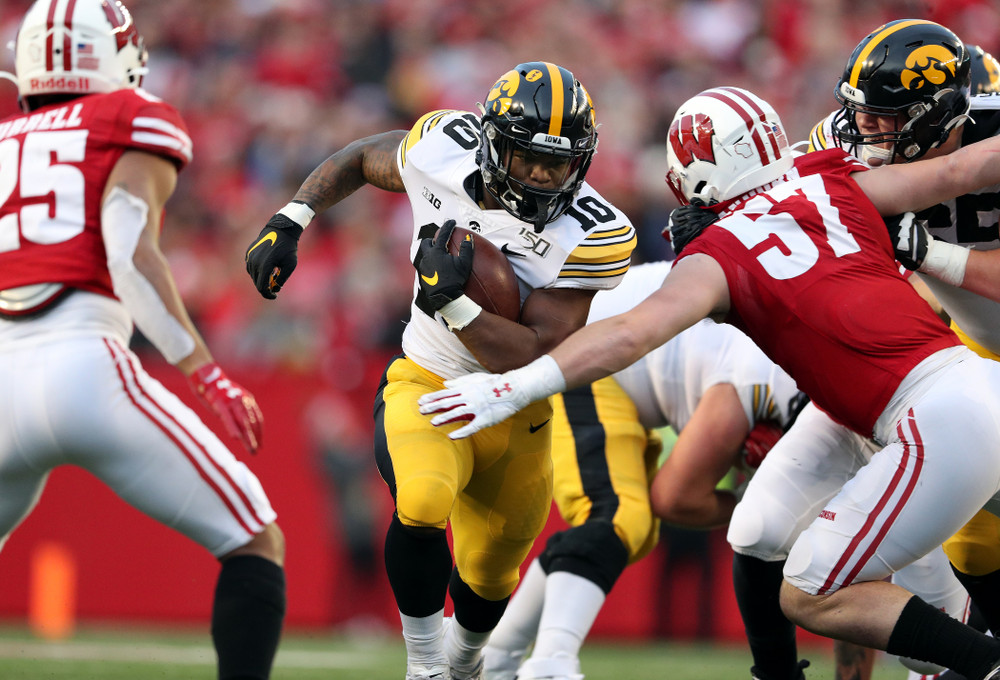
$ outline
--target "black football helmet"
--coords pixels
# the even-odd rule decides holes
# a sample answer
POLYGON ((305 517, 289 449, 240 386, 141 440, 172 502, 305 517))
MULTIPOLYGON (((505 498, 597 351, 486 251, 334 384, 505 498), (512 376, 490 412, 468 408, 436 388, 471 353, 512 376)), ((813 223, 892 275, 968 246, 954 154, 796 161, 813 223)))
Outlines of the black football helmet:
POLYGON ((971 91, 973 95, 1000 93, 1000 62, 978 45, 965 44, 971 56, 971 91))
POLYGON ((876 29, 858 44, 848 61, 834 94, 843 106, 834 119, 833 131, 843 148, 867 161, 877 159, 885 163, 914 161, 945 141, 953 129, 967 120, 970 103, 971 57, 963 42, 951 31, 931 20, 895 20, 876 29), (856 119, 858 113, 897 117, 894 133, 861 133, 856 119), (877 145, 890 142, 890 148, 883 149, 877 145))
POLYGON ((521 63, 500 77, 490 91, 483 107, 481 140, 477 160, 486 188, 510 214, 533 225, 536 233, 565 212, 580 189, 597 146, 597 126, 592 102, 586 90, 568 69, 546 62, 521 63), (511 163, 517 153, 529 162, 540 159, 558 175, 554 188, 538 188, 512 176, 511 163))

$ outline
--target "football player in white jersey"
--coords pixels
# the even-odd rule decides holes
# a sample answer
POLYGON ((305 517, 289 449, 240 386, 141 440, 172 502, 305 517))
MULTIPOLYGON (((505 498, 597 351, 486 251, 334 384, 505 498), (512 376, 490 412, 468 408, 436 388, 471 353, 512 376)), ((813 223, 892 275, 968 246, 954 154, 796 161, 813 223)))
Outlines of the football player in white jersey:
MULTIPOLYGON (((881 216, 921 209, 1000 181, 1000 139, 987 139, 942 158, 872 170, 839 148, 795 156, 788 145, 779 117, 767 102, 740 88, 720 87, 703 92, 680 107, 671 124, 667 142, 668 182, 684 205, 698 199, 719 220, 685 245, 663 286, 630 311, 581 328, 550 353, 524 367, 498 375, 474 374, 447 381, 445 389, 421 398, 421 411, 457 439, 472 436, 543 396, 588 383, 622 369, 703 317, 723 319, 740 327, 810 395, 818 413, 884 445, 849 479, 828 474, 824 464, 842 449, 836 437, 815 449, 820 456, 800 455, 801 466, 818 475, 817 484, 837 487, 793 545, 783 571, 779 605, 790 620, 816 633, 949 667, 974 680, 1000 676, 1000 642, 975 630, 885 578, 933 550, 1000 492, 1000 367, 967 349, 899 273, 881 216)), ((772 529, 759 520, 739 527, 751 539, 772 529)), ((749 485, 748 496, 772 459, 769 454, 749 485)), ((783 494, 803 494, 795 483, 785 483, 783 494)))
MULTIPOLYGON (((995 110, 998 97, 972 97, 970 109, 971 52, 948 28, 923 20, 898 20, 878 28, 860 42, 849 59, 836 93, 844 106, 816 125, 810 135, 810 152, 840 146, 874 166, 937 157, 1000 132, 1000 111, 995 110), (932 81, 922 79, 910 65, 922 62, 942 75, 932 81), (876 62, 867 58, 872 53, 885 56, 876 62)), ((871 444, 825 417, 807 412, 778 446, 737 509, 728 536, 735 551, 734 582, 758 676, 770 680, 793 680, 796 676, 795 629, 781 613, 774 595, 780 587, 782 564, 794 539, 822 507, 832 488, 810 481, 802 468, 792 469, 804 452, 825 439, 839 438, 843 454, 836 472, 831 468, 826 475, 852 475, 851 459, 863 460, 871 455, 871 444), (774 493, 790 479, 809 495, 774 493), (767 525, 766 533, 752 528, 767 525)), ((893 234, 899 260, 916 266, 908 253, 928 232, 916 229, 924 220, 945 248, 972 247, 992 260, 1000 243, 997 220, 1000 215, 1000 186, 991 186, 920 211, 910 245, 900 249, 900 237, 911 238, 908 232, 893 234)), ((945 552, 991 629, 1000 623, 1000 608, 996 594, 1000 585, 1000 520, 984 510, 945 544, 945 552)), ((996 302, 935 278, 938 274, 917 273, 952 319, 952 327, 965 344, 981 355, 996 359, 1000 346, 1000 307, 996 302)), ((893 577, 959 619, 968 615, 967 597, 936 549, 922 564, 893 577)), ((838 678, 868 678, 871 673, 872 656, 836 643, 838 678)), ((989 92, 988 69, 984 68, 973 86, 977 90, 989 92)), ((941 669, 904 660, 910 670, 931 674, 941 669)), ((942 255, 937 263, 955 262, 942 255)))
POLYGON ((89 470, 133 506, 205 547, 221 562, 212 615, 212 634, 218 656, 218 678, 269 678, 285 611, 284 539, 259 481, 187 406, 147 374, 128 347, 134 323, 167 360, 187 376, 190 386, 251 454, 260 446, 263 419, 253 396, 225 376, 190 320, 158 244, 164 205, 174 190, 178 172, 191 160, 191 141, 177 111, 140 88, 147 52, 126 7, 114 0, 39 0, 29 8, 17 33, 14 74, 3 74, 16 84, 23 112, 0 122, 0 381, 9 388, 0 392, 0 531, 4 541, 35 505, 52 468, 69 463, 89 470))
POLYGON ((295 267, 297 240, 312 218, 366 184, 408 194, 415 219, 410 251, 417 270, 411 316, 403 336, 403 354, 390 362, 376 398, 376 462, 396 504, 385 544, 386 568, 399 610, 407 653, 407 678, 464 679, 482 676, 481 650, 499 619, 519 579, 519 568, 546 521, 551 502, 551 406, 548 398, 529 405, 509 422, 457 443, 418 414, 417 399, 440 388, 445 380, 484 369, 501 370, 528 364, 585 323, 594 292, 616 286, 627 270, 636 238, 628 218, 583 181, 597 145, 597 123, 589 94, 568 69, 546 62, 527 62, 501 75, 488 94, 481 114, 446 110, 424 114, 409 131, 392 131, 355 141, 320 164, 247 248, 246 267, 261 295, 273 299, 295 267), (445 246, 457 223, 502 248, 517 275, 522 303, 520 323, 486 312, 462 292, 474 253, 465 246, 453 257, 445 246), (446 623, 442 614, 449 593, 456 613, 446 623), (446 534, 448 525, 454 537, 454 568, 446 534))
MULTIPOLYGON (((560 512, 571 528, 552 534, 539 558, 532 562, 483 655, 489 680, 540 678, 580 678, 579 650, 607 596, 626 566, 646 556, 658 542, 659 518, 676 525, 707 529, 725 525, 737 501, 734 491, 717 489, 718 483, 734 466, 749 474, 806 400, 793 381, 736 328, 704 320, 613 376, 556 396, 553 419, 554 496, 560 512), (663 446, 656 429, 670 425, 680 434, 665 464, 657 470, 663 446)), ((587 322, 593 322, 630 309, 660 287, 672 263, 660 262, 632 266, 619 287, 597 293, 587 322)))

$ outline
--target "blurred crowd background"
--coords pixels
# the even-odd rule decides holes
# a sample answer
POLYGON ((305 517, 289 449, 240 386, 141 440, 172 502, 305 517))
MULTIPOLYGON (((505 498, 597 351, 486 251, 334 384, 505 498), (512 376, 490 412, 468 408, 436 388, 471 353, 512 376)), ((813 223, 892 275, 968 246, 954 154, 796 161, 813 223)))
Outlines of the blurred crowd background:
MULTIPOLYGON (((179 108, 194 139, 194 162, 183 172, 167 210, 162 243, 190 311, 217 358, 230 369, 306 378, 313 387, 300 423, 331 488, 329 517, 336 517, 356 575, 380 573, 380 504, 388 501, 371 463, 371 402, 384 362, 395 353, 409 310, 413 276, 408 251, 413 221, 407 197, 365 187, 315 220, 300 242, 298 270, 275 302, 261 299, 244 271, 243 252, 274 212, 288 201, 314 166, 353 140, 390 129, 409 128, 423 113, 440 108, 475 110, 497 78, 519 62, 549 60, 570 69, 590 92, 598 115, 600 144, 587 180, 632 218, 640 233, 637 262, 672 256, 660 233, 675 202, 665 184, 665 135, 675 109, 707 86, 734 85, 753 90, 778 108, 792 142, 805 139, 812 125, 836 107, 833 91, 854 46, 875 27, 898 18, 927 18, 946 25, 966 41, 1000 55, 1000 7, 995 0, 503 0, 125 0, 151 54, 145 88, 179 108)), ((0 0, 0 48, 12 41, 29 0, 0 0)), ((17 111, 16 88, 0 78, 0 119, 17 111)), ((1 49, 0 70, 13 71, 13 52, 1 49)))
MULTIPOLYGON (((671 256, 659 233, 674 202, 664 184, 666 129, 678 104, 708 86, 737 85, 758 93, 778 108, 792 141, 806 138, 810 126, 835 107, 833 90, 848 55, 863 36, 887 20, 909 17, 933 19, 990 52, 1000 51, 1000 9, 994 0, 907 1, 833 0, 507 0, 127 0, 151 54, 145 87, 179 108, 191 130, 196 155, 168 207, 163 244, 193 316, 221 361, 267 363, 289 370, 322 373, 332 385, 351 389, 366 376, 358 367, 395 349, 407 313, 413 275, 407 256, 412 219, 406 197, 365 188, 318 218, 301 242, 299 269, 276 303, 261 300, 244 272, 243 251, 270 216, 289 200, 307 174, 328 155, 357 138, 389 129, 408 128, 421 114, 440 107, 474 110, 496 78, 518 62, 548 59, 569 68, 591 92, 600 125, 600 147, 587 179, 606 197, 625 210, 640 229, 640 260, 671 256)), ((0 42, 12 40, 29 0, 4 0, 0 6, 0 42)), ((14 86, 0 79, 0 116, 16 111, 14 86)), ((12 51, 3 49, 0 69, 12 71, 12 51)))
MULTIPOLYGON (((588 179, 600 192, 628 213, 640 230, 639 259, 670 257, 659 232, 674 201, 664 186, 666 129, 678 104, 707 86, 734 85, 750 89, 777 106, 792 140, 804 139, 812 125, 835 106, 833 88, 853 47, 868 32, 888 20, 907 17, 930 18, 949 27, 965 40, 995 53, 1000 47, 1000 10, 992 0, 909 1, 825 0, 508 0, 131 0, 127 1, 151 54, 145 87, 179 108, 191 130, 196 155, 168 207, 163 243, 191 312, 221 360, 268 362, 286 369, 324 373, 332 384, 350 388, 365 374, 355 368, 395 347, 407 314, 413 274, 407 256, 411 219, 406 197, 365 188, 318 218, 301 243, 299 269, 276 303, 260 299, 244 271, 242 257, 246 245, 322 159, 357 138, 393 128, 409 128, 421 114, 439 107, 474 110, 496 78, 518 62, 547 59, 571 69, 592 94, 600 125, 600 146, 588 179)), ((28 0, 5 0, 0 7, 0 38, 5 46, 14 36, 28 0)), ((11 84, 0 80, 0 116, 15 111, 15 92, 11 84)), ((4 49, 0 68, 12 70, 12 52, 4 49)))

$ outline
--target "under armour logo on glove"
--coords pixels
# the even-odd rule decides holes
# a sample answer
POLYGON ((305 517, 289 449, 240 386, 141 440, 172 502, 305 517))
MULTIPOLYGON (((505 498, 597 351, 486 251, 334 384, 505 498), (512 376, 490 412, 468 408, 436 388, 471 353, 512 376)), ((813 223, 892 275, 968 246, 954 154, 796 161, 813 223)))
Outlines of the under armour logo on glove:
POLYGON ((230 380, 217 363, 209 363, 197 370, 188 377, 188 382, 193 391, 198 395, 205 405, 221 419, 225 428, 230 435, 238 439, 251 454, 256 453, 262 439, 263 416, 254 396, 244 388, 230 380))
POLYGON ((445 389, 425 395, 419 399, 420 412, 425 415, 437 414, 431 420, 433 425, 438 426, 465 421, 470 421, 466 425, 448 434, 451 439, 459 439, 496 424, 515 414, 533 401, 523 390, 518 389, 518 383, 507 374, 502 375, 481 373, 473 373, 444 382, 445 389))

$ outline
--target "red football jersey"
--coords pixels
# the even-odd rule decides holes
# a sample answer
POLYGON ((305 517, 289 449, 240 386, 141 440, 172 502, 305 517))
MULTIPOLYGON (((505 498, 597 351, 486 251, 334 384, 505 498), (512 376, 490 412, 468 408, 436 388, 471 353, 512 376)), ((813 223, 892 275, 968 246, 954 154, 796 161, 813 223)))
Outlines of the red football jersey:
POLYGON ((875 422, 907 373, 930 354, 960 342, 899 273, 885 223, 850 175, 867 168, 838 148, 797 157, 788 181, 726 208, 720 220, 687 246, 681 258, 699 252, 713 257, 725 270, 731 299, 730 322, 744 330, 772 360, 784 368, 821 409, 864 436, 871 436, 875 422))
POLYGON ((101 200, 110 172, 124 152, 131 149, 148 151, 173 161, 179 170, 191 160, 191 142, 184 123, 175 109, 141 90, 125 89, 105 94, 93 94, 0 121, 0 289, 52 281, 114 297, 100 227, 101 200))

